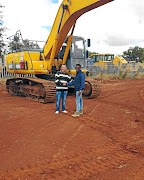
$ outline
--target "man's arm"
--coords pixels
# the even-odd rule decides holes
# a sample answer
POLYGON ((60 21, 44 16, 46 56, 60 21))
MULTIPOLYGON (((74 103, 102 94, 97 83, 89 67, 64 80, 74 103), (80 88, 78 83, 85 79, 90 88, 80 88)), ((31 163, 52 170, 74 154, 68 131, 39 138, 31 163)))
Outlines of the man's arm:
POLYGON ((73 86, 75 81, 75 79, 74 81, 71 77, 71 81, 66 84, 69 86, 73 86))
POLYGON ((80 90, 83 90, 85 86, 85 76, 83 72, 81 75, 81 83, 80 90))

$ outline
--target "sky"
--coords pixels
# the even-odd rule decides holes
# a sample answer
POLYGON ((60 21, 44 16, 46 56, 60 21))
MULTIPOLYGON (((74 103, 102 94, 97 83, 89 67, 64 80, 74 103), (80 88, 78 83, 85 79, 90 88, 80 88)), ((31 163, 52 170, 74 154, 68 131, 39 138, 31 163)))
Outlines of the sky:
MULTIPOLYGON (((105 5, 95 9, 81 16, 77 21, 75 30, 74 35, 83 37, 86 39, 91 38, 91 46, 88 51, 92 51, 100 53, 106 53, 121 54, 130 47, 139 46, 144 48, 144 0, 116 0, 105 5)), ((6 32, 6 37, 13 35, 17 30, 21 30, 24 39, 37 40, 46 41, 48 37, 56 15, 59 7, 63 0, 1 0, 1 3, 6 7, 3 9, 4 19, 4 24, 8 29, 6 32)))

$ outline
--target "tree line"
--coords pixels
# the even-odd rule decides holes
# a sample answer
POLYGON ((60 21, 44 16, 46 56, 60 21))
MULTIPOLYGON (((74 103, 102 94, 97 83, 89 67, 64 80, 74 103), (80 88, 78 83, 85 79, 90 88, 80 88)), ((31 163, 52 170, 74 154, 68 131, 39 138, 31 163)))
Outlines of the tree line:
POLYGON ((126 51, 123 52, 123 54, 128 56, 130 58, 138 58, 140 62, 143 62, 144 60, 144 48, 143 48, 136 46, 135 47, 131 47, 126 51))

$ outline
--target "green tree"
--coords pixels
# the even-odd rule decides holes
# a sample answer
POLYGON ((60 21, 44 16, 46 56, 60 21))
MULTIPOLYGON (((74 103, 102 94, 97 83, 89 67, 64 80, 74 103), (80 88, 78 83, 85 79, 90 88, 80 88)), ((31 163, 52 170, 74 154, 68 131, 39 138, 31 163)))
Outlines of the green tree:
POLYGON ((141 58, 140 56, 140 61, 143 62, 144 62, 144 53, 143 51, 141 58))
POLYGON ((97 52, 93 52, 89 51, 89 56, 90 58, 92 54, 99 54, 97 52))
POLYGON ((123 52, 124 55, 127 55, 131 58, 138 58, 138 56, 141 60, 141 56, 142 57, 144 52, 144 48, 142 48, 137 46, 135 47, 131 47, 126 51, 123 52))
POLYGON ((2 55, 4 51, 5 44, 3 39, 4 37, 4 33, 6 29, 3 25, 3 14, 1 13, 3 13, 2 9, 5 7, 0 4, 0 57, 4 57, 2 55))

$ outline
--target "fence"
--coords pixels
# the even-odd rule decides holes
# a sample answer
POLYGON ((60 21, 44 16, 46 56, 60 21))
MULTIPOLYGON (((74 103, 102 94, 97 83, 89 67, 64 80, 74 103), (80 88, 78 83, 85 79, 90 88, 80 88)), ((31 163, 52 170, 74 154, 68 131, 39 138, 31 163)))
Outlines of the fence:
POLYGON ((32 78, 36 76, 32 74, 20 74, 8 73, 6 70, 5 63, 1 61, 3 60, 1 58, 0 60, 0 79, 5 79, 17 77, 31 77, 32 78))
POLYGON ((90 76, 95 76, 95 77, 102 74, 107 74, 119 76, 122 75, 126 75, 127 77, 131 77, 132 79, 135 75, 140 74, 142 74, 144 77, 144 62, 143 64, 141 63, 129 63, 121 65, 120 64, 117 66, 110 62, 108 63, 104 63, 103 65, 103 63, 99 65, 94 65, 90 64, 90 66, 88 63, 87 68, 90 74, 90 76))
MULTIPOLYGON (((87 68, 91 77, 95 77, 101 74, 104 74, 117 75, 117 76, 125 74, 126 75, 133 78, 136 74, 141 73, 144 77, 144 63, 129 63, 126 65, 122 65, 124 66, 119 65, 117 66, 110 62, 109 63, 105 63, 100 65, 94 65, 90 63, 87 66, 87 68)), ((5 64, 0 59, 0 78, 4 79, 16 77, 35 77, 35 75, 29 74, 17 74, 7 73, 6 71, 5 64)))

